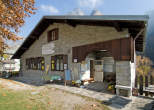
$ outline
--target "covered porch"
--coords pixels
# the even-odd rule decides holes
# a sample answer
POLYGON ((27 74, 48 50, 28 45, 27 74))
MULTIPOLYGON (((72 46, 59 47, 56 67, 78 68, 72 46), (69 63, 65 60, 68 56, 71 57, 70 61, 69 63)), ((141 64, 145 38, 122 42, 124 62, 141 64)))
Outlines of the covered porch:
POLYGON ((95 89, 99 91, 107 91, 108 87, 108 85, 115 85, 117 95, 130 96, 132 95, 132 88, 134 87, 135 75, 135 66, 134 62, 135 54, 134 55, 135 48, 134 43, 134 39, 130 37, 126 38, 125 38, 108 41, 91 44, 75 47, 73 47, 73 63, 74 67, 72 72, 75 72, 71 74, 77 74, 78 79, 83 80, 81 81, 86 81, 90 80, 88 85, 87 83, 85 87, 89 89, 95 89))

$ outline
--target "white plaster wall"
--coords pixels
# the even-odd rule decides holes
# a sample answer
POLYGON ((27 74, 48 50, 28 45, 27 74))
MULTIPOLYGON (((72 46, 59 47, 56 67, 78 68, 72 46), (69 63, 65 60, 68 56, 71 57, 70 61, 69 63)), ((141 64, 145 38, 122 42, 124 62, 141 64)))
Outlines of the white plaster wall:
POLYGON ((80 69, 81 77, 79 77, 83 80, 89 80, 90 78, 90 60, 94 60, 95 58, 94 54, 90 53, 90 55, 89 53, 85 60, 86 61, 82 63, 81 66, 81 71, 80 69), (85 68, 86 69, 83 68, 84 66, 85 68), (82 70, 83 70, 83 71, 82 72, 82 70))
POLYGON ((127 86, 131 87, 129 86, 133 85, 131 83, 132 78, 131 80, 131 70, 132 72, 130 61, 116 61, 116 85, 127 86))
POLYGON ((130 63, 131 67, 131 87, 133 88, 135 85, 135 80, 136 72, 135 63, 130 63))
POLYGON ((114 57, 103 57, 103 66, 104 72, 108 73, 112 73, 115 72, 114 65, 115 67, 114 62, 115 62, 113 58, 114 57))
POLYGON ((119 92, 120 89, 123 90, 129 91, 128 92, 127 96, 131 96, 132 94, 132 88, 134 87, 135 83, 135 63, 133 63, 130 61, 117 61, 116 64, 116 82, 117 94, 120 95, 119 92))
POLYGON ((15 63, 16 61, 15 66, 15 70, 13 71, 19 71, 20 69, 20 60, 19 59, 15 59, 15 63))

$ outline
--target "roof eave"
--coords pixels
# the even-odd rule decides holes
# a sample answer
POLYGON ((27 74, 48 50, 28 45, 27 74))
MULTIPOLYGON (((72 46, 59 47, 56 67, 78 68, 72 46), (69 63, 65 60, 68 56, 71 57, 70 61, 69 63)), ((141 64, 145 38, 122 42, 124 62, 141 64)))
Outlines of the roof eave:
POLYGON ((97 16, 46 16, 42 17, 40 21, 39 21, 35 27, 24 41, 22 44, 15 53, 12 57, 11 59, 20 59, 23 53, 19 56, 18 54, 20 49, 21 51, 22 49, 22 48, 25 44, 27 40, 28 42, 29 37, 31 37, 35 31, 37 27, 41 24, 42 21, 43 23, 43 20, 84 20, 82 21, 87 20, 94 21, 92 20, 99 21, 107 21, 105 20, 112 21, 119 21, 117 20, 122 21, 142 21, 147 22, 149 18, 149 16, 145 15, 101 15, 101 16, 99 15, 97 16))

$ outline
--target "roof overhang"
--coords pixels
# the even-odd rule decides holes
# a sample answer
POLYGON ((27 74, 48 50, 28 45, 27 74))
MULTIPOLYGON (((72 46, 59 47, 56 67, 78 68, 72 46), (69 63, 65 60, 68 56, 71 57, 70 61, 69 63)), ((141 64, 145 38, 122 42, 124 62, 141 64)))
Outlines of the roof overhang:
MULTIPOLYGON (((12 59, 19 59, 25 51, 29 49, 29 48, 35 41, 35 40, 39 38, 42 33, 46 30, 48 26, 54 23, 66 23, 74 27, 77 25, 87 25, 98 26, 102 26, 115 27, 116 30, 120 32, 121 31, 124 29, 128 29, 129 32, 132 37, 135 38, 139 32, 143 29, 144 29, 146 33, 146 25, 149 18, 147 15, 103 15, 99 16, 44 16, 39 22, 36 26, 28 36, 20 47, 13 56, 12 59)), ((136 50, 139 51, 143 51, 144 43, 143 44, 145 37, 145 33, 141 33, 136 40, 136 50)))

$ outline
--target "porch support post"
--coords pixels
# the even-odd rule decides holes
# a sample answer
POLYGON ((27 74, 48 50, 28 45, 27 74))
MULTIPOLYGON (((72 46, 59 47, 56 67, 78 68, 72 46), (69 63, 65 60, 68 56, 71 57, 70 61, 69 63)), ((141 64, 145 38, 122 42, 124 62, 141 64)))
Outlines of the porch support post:
POLYGON ((135 85, 135 64, 130 61, 117 61, 116 64, 116 93, 117 95, 128 96, 126 97, 132 96, 132 89, 135 85))

